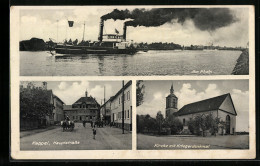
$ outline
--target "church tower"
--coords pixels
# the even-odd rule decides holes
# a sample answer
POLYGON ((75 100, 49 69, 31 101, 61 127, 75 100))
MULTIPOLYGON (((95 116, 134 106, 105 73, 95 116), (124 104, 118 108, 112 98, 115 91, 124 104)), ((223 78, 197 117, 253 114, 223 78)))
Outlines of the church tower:
POLYGON ((174 93, 173 84, 172 84, 170 89, 170 93, 166 98, 166 118, 170 115, 178 111, 177 105, 178 103, 178 99, 175 95, 174 93))

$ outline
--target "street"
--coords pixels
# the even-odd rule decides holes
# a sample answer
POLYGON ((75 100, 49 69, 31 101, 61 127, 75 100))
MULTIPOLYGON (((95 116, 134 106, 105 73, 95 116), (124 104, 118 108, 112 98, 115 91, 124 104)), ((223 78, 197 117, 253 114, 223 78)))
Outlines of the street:
POLYGON ((178 149, 249 149, 249 136, 247 135, 235 135, 215 136, 217 137, 212 136, 208 137, 198 137, 194 136, 190 137, 176 136, 153 136, 141 134, 137 134, 137 149, 142 150, 148 150, 155 149, 159 150, 178 149))
POLYGON ((103 128, 96 128, 97 133, 95 139, 93 139, 93 134, 92 129, 89 123, 87 123, 85 129, 81 123, 75 123, 75 127, 72 132, 68 131, 63 132, 60 126, 56 128, 49 130, 44 131, 37 133, 32 132, 26 135, 21 132, 22 137, 20 139, 20 150, 112 150, 110 149, 117 150, 127 150, 132 149, 132 133, 125 131, 125 134, 122 134, 122 129, 106 126, 103 128))

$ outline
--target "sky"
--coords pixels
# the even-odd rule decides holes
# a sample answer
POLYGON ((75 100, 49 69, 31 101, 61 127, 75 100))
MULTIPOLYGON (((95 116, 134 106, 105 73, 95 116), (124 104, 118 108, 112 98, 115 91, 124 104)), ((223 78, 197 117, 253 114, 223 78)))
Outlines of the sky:
MULTIPOLYGON (((101 99, 103 105, 104 101, 104 85, 105 87, 105 99, 107 100, 111 97, 115 95, 122 87, 122 81, 63 81, 59 82, 55 81, 48 81, 47 84, 47 89, 52 90, 54 94, 60 98, 66 105, 71 105, 75 102, 81 97, 85 97, 85 92, 87 89, 89 97, 90 95, 95 98, 98 103, 101 104, 101 99)), ((42 82, 33 82, 36 87, 42 87, 42 82)), ((22 82, 21 84, 25 86, 26 86, 28 82, 22 82)), ((123 82, 126 84, 128 81, 123 82)))
MULTIPOLYGON (((117 9, 122 10, 127 9, 131 11, 136 7, 128 6, 86 6, 84 7, 80 7, 68 9, 55 9, 51 7, 48 9, 20 9, 20 40, 27 40, 33 37, 41 38, 47 42, 50 38, 57 40, 58 42, 62 42, 65 38, 74 40, 77 39, 81 41, 83 37, 84 21, 85 23, 85 32, 84 39, 86 40, 97 41, 99 28, 100 17, 117 9), (74 21, 74 27, 68 27, 68 20, 74 21)), ((198 29, 190 19, 181 24, 173 20, 169 23, 166 23, 158 27, 148 27, 140 26, 127 28, 127 40, 132 40, 135 42, 172 42, 183 45, 208 45, 211 43, 222 46, 239 46, 246 47, 248 40, 248 17, 249 8, 230 8, 237 21, 225 27, 222 27, 214 31, 203 31, 198 29)), ((124 20, 115 21, 110 19, 105 22, 104 34, 109 33, 115 33, 115 28, 122 34, 124 20)), ((152 8, 145 8, 149 10, 152 8)))
POLYGON ((189 81, 191 80, 183 81, 171 81, 165 80, 161 81, 144 81, 145 88, 144 101, 142 105, 137 108, 137 114, 142 115, 149 114, 154 118, 159 110, 165 118, 166 96, 170 95, 170 88, 173 83, 174 93, 178 98, 178 109, 181 109, 184 105, 205 99, 214 97, 228 93, 230 93, 237 113, 236 131, 248 131, 249 119, 249 87, 248 80, 211 80, 189 81))

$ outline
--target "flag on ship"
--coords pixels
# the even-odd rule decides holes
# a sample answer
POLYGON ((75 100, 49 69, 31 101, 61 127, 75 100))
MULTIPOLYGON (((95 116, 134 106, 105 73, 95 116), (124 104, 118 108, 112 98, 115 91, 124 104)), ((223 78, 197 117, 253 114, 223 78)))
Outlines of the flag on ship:
POLYGON ((73 27, 74 21, 68 21, 69 27, 73 27))
POLYGON ((119 34, 119 32, 115 27, 115 33, 119 34))

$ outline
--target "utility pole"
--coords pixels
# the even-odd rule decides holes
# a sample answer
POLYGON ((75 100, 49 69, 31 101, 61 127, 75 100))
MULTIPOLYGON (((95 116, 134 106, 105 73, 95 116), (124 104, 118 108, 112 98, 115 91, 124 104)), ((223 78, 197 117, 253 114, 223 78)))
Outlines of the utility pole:
POLYGON ((104 88, 104 111, 105 111, 104 116, 105 124, 106 122, 106 107, 105 102, 106 104, 105 97, 105 85, 104 88))
POLYGON ((85 28, 85 20, 84 22, 84 28, 83 33, 83 37, 82 41, 84 41, 85 28))
POLYGON ((124 81, 122 81, 122 134, 124 134, 124 81))
POLYGON ((60 20, 57 20, 57 41, 56 41, 58 44, 58 21, 60 20))

